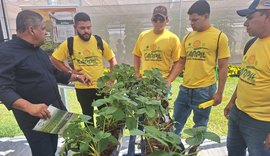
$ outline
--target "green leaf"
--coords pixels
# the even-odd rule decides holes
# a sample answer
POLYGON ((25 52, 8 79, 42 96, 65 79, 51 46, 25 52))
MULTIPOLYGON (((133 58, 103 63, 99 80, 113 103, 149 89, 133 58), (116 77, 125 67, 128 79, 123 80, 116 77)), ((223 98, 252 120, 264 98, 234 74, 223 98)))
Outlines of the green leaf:
POLYGON ((126 118, 126 123, 127 129, 132 130, 137 128, 137 120, 133 117, 130 117, 126 118))
POLYGON ((98 142, 97 143, 97 150, 98 152, 102 152, 107 149, 108 145, 108 139, 102 139, 98 142))
POLYGON ((138 129, 134 129, 129 131, 130 135, 134 135, 143 136, 145 133, 142 131, 138 129))
POLYGON ((134 106, 138 106, 139 105, 135 102, 131 100, 127 100, 128 104, 130 104, 134 106))
POLYGON ((118 109, 117 108, 117 112, 116 110, 112 115, 112 118, 116 120, 121 120, 125 118, 125 114, 122 110, 118 109))
POLYGON ((93 102, 92 105, 93 106, 94 106, 98 107, 108 103, 110 103, 110 99, 104 98, 106 99, 99 99, 93 102))
POLYGON ((168 132, 167 135, 168 140, 172 143, 174 144, 178 144, 182 141, 181 140, 180 136, 179 136, 173 132, 168 132))
POLYGON ((204 126, 200 126, 192 129, 196 129, 194 130, 201 132, 206 132, 207 128, 204 126))
POLYGON ((160 132, 156 127, 152 126, 145 126, 145 128, 144 126, 145 130, 147 133, 156 134, 160 133, 160 132))
POLYGON ((196 135, 196 131, 192 128, 188 129, 186 129, 185 128, 184 133, 190 135, 191 136, 195 136, 196 135))
POLYGON ((185 129, 184 132, 185 133, 191 136, 195 136, 202 133, 206 132, 206 127, 200 126, 200 127, 185 129))
POLYGON ((205 132, 204 134, 204 138, 207 139, 208 139, 215 142, 220 143, 221 142, 220 137, 216 134, 212 132, 205 132))
POLYGON ((203 136, 201 135, 197 135, 186 139, 186 143, 192 146, 194 145, 198 145, 202 143, 203 139, 203 136))
POLYGON ((86 115, 83 114, 78 117, 83 121, 81 122, 85 122, 91 119, 93 117, 86 115))
POLYGON ((87 143, 80 143, 80 144, 79 148, 81 153, 83 153, 88 152, 89 146, 89 144, 87 143))
POLYGON ((118 110, 118 108, 113 106, 109 106, 111 107, 107 107, 106 112, 106 114, 112 114, 118 110))
POLYGON ((135 113, 139 114, 140 115, 146 113, 146 109, 144 108, 140 108, 142 109, 138 109, 135 113))
POLYGON ((93 140, 95 141, 93 142, 98 142, 103 139, 105 139, 111 136, 111 134, 110 133, 106 133, 102 131, 98 132, 95 136, 93 140))
MULTIPOLYGON (((119 142, 114 136, 110 136, 108 139, 111 143, 115 144, 119 144, 119 142)), ((106 146, 106 148, 107 148, 107 147, 106 146)))
POLYGON ((146 114, 149 118, 153 118, 155 115, 155 109, 154 111, 153 107, 146 107, 146 114))

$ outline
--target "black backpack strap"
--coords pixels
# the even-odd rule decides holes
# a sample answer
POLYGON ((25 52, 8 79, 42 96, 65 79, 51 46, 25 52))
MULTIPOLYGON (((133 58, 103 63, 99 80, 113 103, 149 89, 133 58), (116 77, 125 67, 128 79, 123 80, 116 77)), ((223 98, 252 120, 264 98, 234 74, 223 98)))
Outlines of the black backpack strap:
POLYGON ((257 37, 253 37, 255 38, 250 39, 246 44, 244 48, 244 56, 246 54, 248 50, 251 46, 257 39, 257 37))
POLYGON ((221 31, 218 36, 217 46, 216 51, 216 63, 218 59, 218 57, 219 45, 220 37, 222 33, 222 31, 221 31))
POLYGON ((96 35, 94 35, 95 38, 97 42, 97 46, 99 50, 100 49, 102 52, 102 56, 103 54, 104 49, 103 42, 100 36, 96 35))
POLYGON ((216 63, 215 67, 216 79, 218 79, 218 63, 217 65, 218 61, 218 57, 219 45, 220 37, 222 33, 222 32, 221 30, 218 36, 217 44, 216 48, 217 46, 216 51, 216 63))
POLYGON ((185 43, 188 37, 191 33, 192 32, 189 32, 184 40, 184 46, 185 44, 185 43))
POLYGON ((67 45, 70 57, 73 55, 73 42, 74 38, 72 37, 68 37, 67 41, 67 45))

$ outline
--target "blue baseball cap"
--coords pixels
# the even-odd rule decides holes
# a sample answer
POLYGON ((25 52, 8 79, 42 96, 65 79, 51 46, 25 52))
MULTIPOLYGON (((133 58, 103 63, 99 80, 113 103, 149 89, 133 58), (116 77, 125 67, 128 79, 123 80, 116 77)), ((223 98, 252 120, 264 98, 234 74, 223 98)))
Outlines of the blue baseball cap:
POLYGON ((236 11, 239 16, 245 17, 253 13, 258 10, 266 10, 270 9, 270 0, 254 0, 251 5, 250 5, 248 9, 238 10, 236 11))

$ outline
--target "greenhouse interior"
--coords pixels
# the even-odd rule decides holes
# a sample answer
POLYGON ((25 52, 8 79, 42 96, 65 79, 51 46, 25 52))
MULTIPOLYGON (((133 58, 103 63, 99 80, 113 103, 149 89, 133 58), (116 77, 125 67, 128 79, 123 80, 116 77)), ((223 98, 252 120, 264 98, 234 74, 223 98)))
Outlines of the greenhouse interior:
MULTIPOLYGON (((47 26, 48 38, 47 40, 57 44, 74 34, 72 28, 58 33, 65 34, 54 40, 55 35, 52 24, 52 19, 47 15, 54 13, 58 16, 59 20, 70 20, 76 12, 85 12, 89 14, 93 25, 93 33, 98 35, 108 42, 110 46, 116 54, 117 59, 119 63, 133 64, 132 51, 137 38, 141 31, 151 28, 151 17, 153 8, 159 5, 165 5, 168 9, 169 22, 166 28, 177 34, 181 41, 187 33, 192 30, 189 24, 187 10, 196 0, 150 0, 146 1, 142 0, 46 0, 2 0, 1 3, 0 21, 1 30, 0 41, 9 40, 15 32, 15 19, 17 14, 20 10, 27 9, 38 11, 45 16, 48 24, 47 26), (117 50, 117 43, 119 42, 123 45, 123 49, 117 50), (70 13, 63 16, 61 13, 70 13)), ((241 18, 236 14, 236 10, 243 8, 251 3, 251 0, 209 0, 211 11, 210 20, 212 25, 218 28, 228 35, 231 52, 230 64, 240 64, 244 46, 249 39, 249 37, 243 24, 246 18, 241 18)), ((57 27, 62 27, 58 25, 57 27)))

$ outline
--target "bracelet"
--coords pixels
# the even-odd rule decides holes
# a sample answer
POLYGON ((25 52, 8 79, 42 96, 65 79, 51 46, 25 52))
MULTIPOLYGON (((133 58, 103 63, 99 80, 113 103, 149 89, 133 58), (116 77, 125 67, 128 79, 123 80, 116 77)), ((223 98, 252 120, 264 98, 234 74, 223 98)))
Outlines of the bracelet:
POLYGON ((68 73, 72 74, 72 70, 69 70, 68 73))

